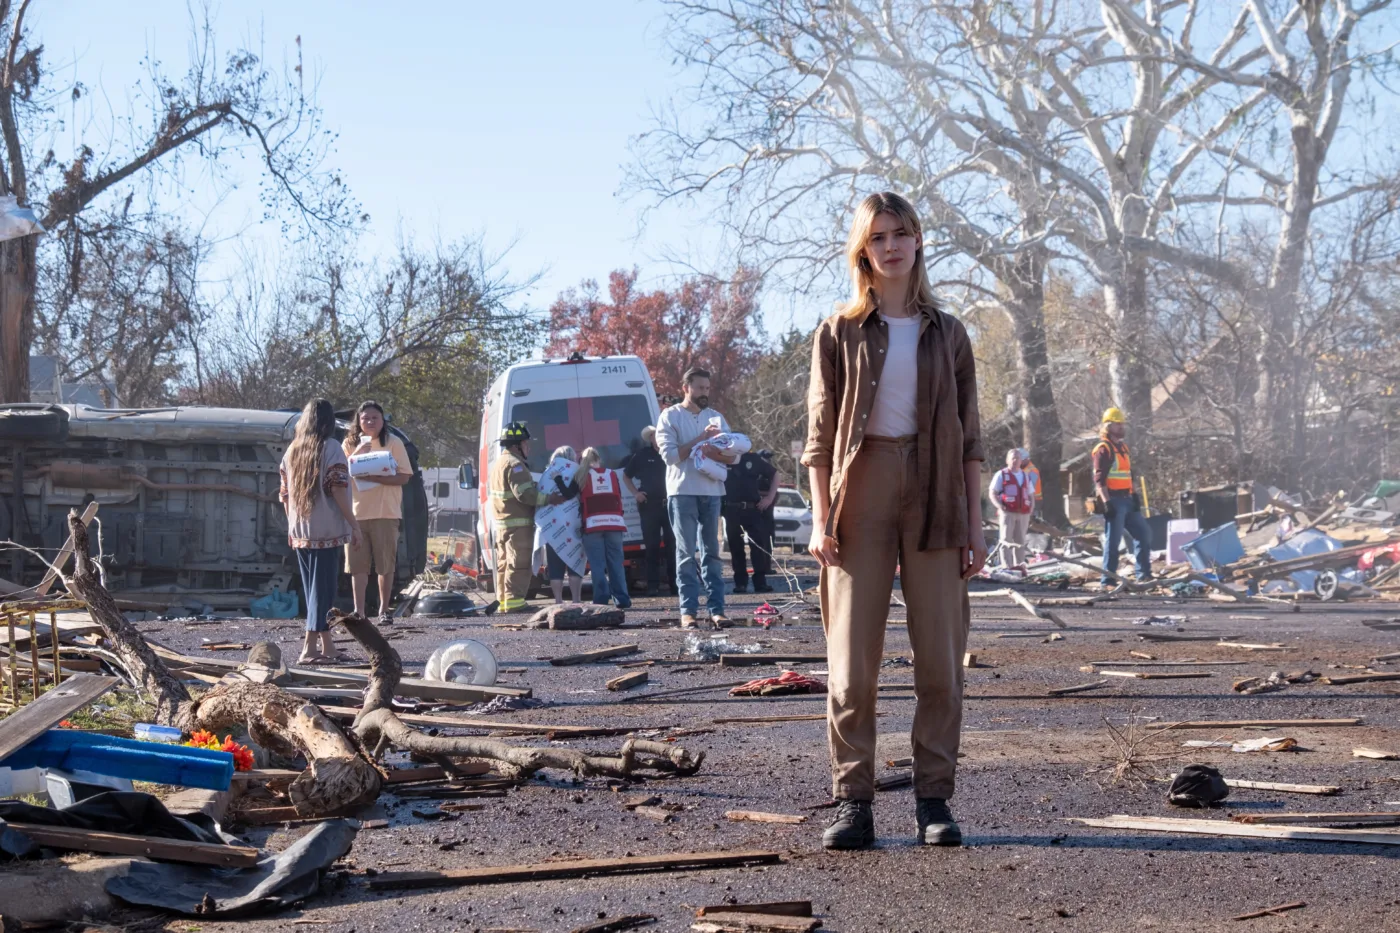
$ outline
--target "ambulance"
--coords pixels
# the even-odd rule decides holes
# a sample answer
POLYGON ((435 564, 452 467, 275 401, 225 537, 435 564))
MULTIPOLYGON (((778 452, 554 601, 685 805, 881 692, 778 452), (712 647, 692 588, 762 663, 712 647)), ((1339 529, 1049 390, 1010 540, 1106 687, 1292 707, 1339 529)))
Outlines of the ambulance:
MULTIPOLYGON (((624 458, 641 444, 641 429, 658 422, 660 411, 653 383, 644 363, 636 356, 586 357, 577 351, 564 359, 536 360, 513 364, 492 383, 485 400, 479 456, 480 474, 463 469, 462 483, 476 483, 480 506, 481 552, 486 571, 494 571, 496 550, 487 478, 500 451, 498 440, 505 425, 516 420, 526 425, 531 436, 529 466, 538 479, 555 448, 568 445, 580 454, 587 446, 599 449, 606 467, 619 468, 624 458)), ((624 485, 623 498, 628 530, 623 539, 629 579, 641 569, 642 539, 637 503, 624 485)))

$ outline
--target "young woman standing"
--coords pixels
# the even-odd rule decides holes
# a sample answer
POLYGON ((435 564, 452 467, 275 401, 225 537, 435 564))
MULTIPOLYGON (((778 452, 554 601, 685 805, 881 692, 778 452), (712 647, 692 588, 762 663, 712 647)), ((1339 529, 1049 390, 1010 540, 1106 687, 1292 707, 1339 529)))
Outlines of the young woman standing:
POLYGON ((395 575, 404 486, 413 478, 413 467, 403 442, 389 431, 382 406, 374 400, 361 402, 343 443, 343 450, 347 457, 388 450, 396 463, 396 472, 391 475, 374 475, 359 477, 353 492, 355 514, 364 531, 363 538, 346 549, 346 571, 351 574, 355 614, 366 614, 366 593, 372 570, 377 575, 379 602, 378 623, 387 625, 392 621, 389 606, 395 575))
POLYGON ((281 462, 279 497, 287 511, 289 542, 298 560, 307 608, 306 636, 299 663, 312 663, 327 660, 336 656, 326 618, 337 591, 341 549, 344 545, 358 546, 362 537, 351 503, 347 457, 334 439, 336 421, 332 402, 318 398, 307 404, 297 424, 295 435, 281 462))
POLYGON ((873 801, 877 685, 895 570, 898 565, 914 662, 916 706, 912 731, 917 837, 924 844, 959 845, 962 835, 946 803, 953 792, 962 713, 962 664, 970 618, 966 581, 980 570, 987 557, 980 506, 981 445, 973 352, 964 325, 935 305, 925 269, 921 226, 911 203, 888 192, 869 196, 858 206, 846 248, 853 284, 852 300, 820 325, 814 340, 809 397, 809 431, 802 461, 811 475, 814 527, 809 549, 821 565, 821 603, 828 648, 828 732, 837 814, 822 838, 827 848, 863 848, 874 844, 873 801))

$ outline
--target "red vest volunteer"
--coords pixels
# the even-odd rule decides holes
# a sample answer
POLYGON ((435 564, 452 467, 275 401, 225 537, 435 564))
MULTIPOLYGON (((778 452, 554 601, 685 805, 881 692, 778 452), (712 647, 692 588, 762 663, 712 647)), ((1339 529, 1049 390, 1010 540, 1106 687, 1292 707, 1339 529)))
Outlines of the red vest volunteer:
POLYGON ((586 475, 575 478, 574 482, 579 488, 584 532, 606 531, 627 531, 624 515, 620 481, 615 470, 595 465, 587 471, 586 475))
POLYGON ((1031 492, 1031 484, 1022 472, 1020 480, 1013 471, 1003 468, 998 478, 1000 482, 1000 490, 996 495, 999 507, 1006 512, 1018 514, 1030 514, 1033 510, 1033 496, 1031 492))

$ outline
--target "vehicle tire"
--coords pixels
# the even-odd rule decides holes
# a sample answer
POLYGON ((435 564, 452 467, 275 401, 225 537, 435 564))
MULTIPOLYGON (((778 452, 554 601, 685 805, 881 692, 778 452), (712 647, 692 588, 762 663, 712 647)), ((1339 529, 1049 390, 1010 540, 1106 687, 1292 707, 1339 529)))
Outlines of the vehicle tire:
POLYGON ((68 431, 68 412, 55 405, 36 403, 17 403, 0 407, 0 439, 12 441, 64 440, 68 431))
POLYGON ((1325 570, 1318 573, 1313 589, 1321 601, 1330 601, 1338 596, 1340 588, 1340 580, 1335 570, 1325 570))

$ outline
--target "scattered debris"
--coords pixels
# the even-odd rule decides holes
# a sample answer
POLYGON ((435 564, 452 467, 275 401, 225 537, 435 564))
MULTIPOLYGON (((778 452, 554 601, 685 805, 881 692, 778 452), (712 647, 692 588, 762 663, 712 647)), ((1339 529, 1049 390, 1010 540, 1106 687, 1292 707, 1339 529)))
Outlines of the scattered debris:
POLYGON ((1264 678, 1258 677, 1237 680, 1232 687, 1235 692, 1247 695, 1252 695, 1280 690, 1290 684, 1309 683, 1317 680, 1320 675, 1311 671, 1299 671, 1287 673, 1276 671, 1264 678))
POLYGON ((1257 727, 1269 728, 1348 727, 1363 725, 1363 718, 1357 717, 1337 719, 1264 719, 1184 721, 1167 725, 1167 729, 1231 729, 1257 727))
POLYGON ((888 773, 877 777, 874 782, 874 790, 879 791, 886 791, 912 785, 913 781, 913 770, 888 773))
POLYGON ((1070 686, 1050 689, 1046 694, 1050 696, 1063 696, 1102 688, 1110 685, 1110 681, 1096 681, 1070 686))
POLYGON ((1107 818, 1073 818, 1074 822, 1098 828, 1123 829, 1207 835, 1238 836, 1303 841, 1322 841, 1388 845, 1400 845, 1400 833, 1380 831, 1333 829, 1304 826, 1245 825, 1230 821, 1153 817, 1136 817, 1128 815, 1114 815, 1107 818))
POLYGON ((763 645, 757 644, 738 645, 730 643, 728 634, 703 635, 694 632, 686 634, 684 654, 686 658, 709 662, 715 662, 720 660, 721 655, 726 655, 757 653, 763 651, 763 645))
POLYGON ((488 715, 523 710, 545 708, 553 706, 551 702, 531 697, 507 696, 497 696, 491 700, 466 707, 462 712, 474 715, 488 715))
POLYGON ((671 822, 674 818, 674 811, 660 806, 642 805, 630 808, 635 814, 664 823, 671 822))
POLYGON ((730 913, 713 913, 697 920, 689 928, 696 933, 808 933, 821 927, 820 919, 734 912, 730 913))
POLYGON ((541 610, 531 617, 529 625, 533 627, 560 630, 588 630, 621 627, 625 622, 625 614, 622 610, 600 607, 561 605, 554 605, 541 610))
POLYGON ((1202 749, 1213 748, 1227 748, 1236 753, 1271 752, 1298 750, 1298 742, 1290 737, 1261 737, 1254 739, 1237 742, 1201 740, 1190 740, 1182 743, 1182 747, 1202 749))
POLYGON ((793 815, 755 811, 732 810, 725 813, 725 819, 734 822, 758 822, 765 823, 798 824, 807 822, 807 817, 803 815, 793 815))
POLYGON ((1182 807, 1203 808, 1213 806, 1226 799, 1229 794, 1229 786, 1218 769, 1207 765, 1196 764, 1187 766, 1173 778, 1168 794, 1169 803, 1182 807))
POLYGON ((557 657, 549 659, 549 663, 554 666, 566 666, 597 662, 640 652, 640 647, 636 644, 627 644, 598 649, 571 655, 557 657))
POLYGON ((1177 627, 1183 624, 1187 621, 1187 617, 1183 616, 1163 616, 1152 615, 1148 616, 1136 617, 1130 620, 1131 624, 1139 625, 1173 627, 1177 627))
POLYGON ((827 657, 824 653, 820 655, 804 654, 764 654, 750 653, 742 654, 724 653, 719 656, 721 666, 729 667, 766 665, 771 664, 792 664, 801 663, 814 664, 827 662, 827 657))
POLYGON ((1367 747, 1357 747, 1352 750, 1353 757, 1381 760, 1395 760, 1400 759, 1400 753, 1367 747))
POLYGON ((726 904, 700 907, 696 911, 696 917, 712 916, 717 914, 741 913, 801 917, 812 917, 812 901, 790 901, 788 902, 774 902, 751 904, 726 904))
POLYGON ((385 872, 369 879, 368 890, 419 889, 610 875, 660 871, 677 871, 776 864, 782 861, 780 853, 764 851, 716 851, 616 858, 549 861, 516 865, 440 871, 385 872))
POLYGON ((1302 901, 1298 901, 1266 908, 1232 917, 1231 920, 1238 921, 1253 919, 1268 916, 1280 916, 1283 912, 1306 907, 1307 903, 1302 901))
POLYGON ((797 694, 826 693, 826 684, 820 680, 792 671, 783 671, 780 676, 756 679, 729 689, 729 696, 767 696, 797 694))
POLYGON ((635 914, 604 920, 597 923, 576 928, 570 933, 617 933, 654 923, 658 920, 654 915, 646 914, 635 914))
POLYGON ((1146 747, 1168 729, 1162 728, 1148 728, 1146 719, 1135 710, 1130 713, 1126 726, 1122 728, 1116 726, 1105 717, 1103 720, 1108 730, 1113 749, 1112 768, 1095 770, 1100 771, 1107 770, 1111 776, 1109 782, 1112 787, 1120 783, 1131 782, 1143 787, 1154 777, 1150 765, 1175 758, 1175 754, 1148 754, 1146 747))
POLYGON ((641 670, 622 675, 611 679, 606 682, 607 690, 615 692, 625 690, 648 683, 649 679, 648 671, 641 670))
POLYGON ((1237 814, 1232 817, 1237 822, 1250 824, 1259 823, 1273 823, 1319 824, 1349 827, 1362 826, 1381 826, 1400 825, 1400 812, 1357 812, 1327 813, 1314 812, 1310 813, 1285 813, 1237 814))

